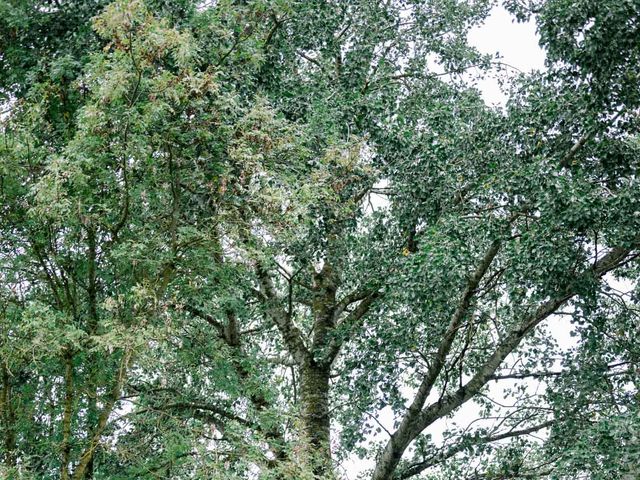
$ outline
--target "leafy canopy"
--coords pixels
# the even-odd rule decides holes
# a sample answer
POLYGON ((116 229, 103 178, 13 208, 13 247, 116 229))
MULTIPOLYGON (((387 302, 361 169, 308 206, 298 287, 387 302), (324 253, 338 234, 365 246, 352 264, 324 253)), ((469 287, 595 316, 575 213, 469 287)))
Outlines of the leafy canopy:
POLYGON ((487 0, 312 0, 195 1, 191 0, 0 0, 0 94, 4 102, 0 151, 0 400, 1 476, 20 479, 346 479, 345 467, 360 458, 362 479, 573 479, 636 478, 640 457, 637 259, 640 212, 638 110, 639 5, 636 1, 548 0, 502 2, 518 20, 535 19, 547 60, 547 70, 516 75, 466 43, 469 30, 481 24, 498 3, 487 0), (500 74, 509 99, 504 107, 486 105, 473 83, 484 74, 500 74), (558 342, 558 332, 571 333, 571 341, 558 342))

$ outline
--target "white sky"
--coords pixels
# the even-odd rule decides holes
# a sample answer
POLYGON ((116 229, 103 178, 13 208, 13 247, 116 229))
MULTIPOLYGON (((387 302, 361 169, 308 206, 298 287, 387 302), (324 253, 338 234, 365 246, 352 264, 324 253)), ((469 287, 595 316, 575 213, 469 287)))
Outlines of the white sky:
MULTIPOLYGON (((471 30, 468 41, 483 53, 494 54, 499 54, 501 61, 523 72, 544 69, 545 52, 539 47, 535 23, 531 21, 524 23, 516 23, 512 16, 503 7, 496 7, 483 26, 471 30)), ((506 96, 501 92, 498 83, 495 78, 488 78, 479 82, 478 86, 482 93, 485 100, 488 104, 505 104, 506 96)))

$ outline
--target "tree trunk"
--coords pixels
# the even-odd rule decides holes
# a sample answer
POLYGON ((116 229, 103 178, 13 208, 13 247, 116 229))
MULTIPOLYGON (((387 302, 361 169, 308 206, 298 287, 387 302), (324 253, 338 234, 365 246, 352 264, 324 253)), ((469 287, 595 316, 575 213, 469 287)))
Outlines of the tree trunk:
POLYGON ((60 480, 68 480, 70 477, 69 466, 71 458, 71 446, 72 424, 74 387, 73 382, 73 356, 68 349, 64 356, 65 373, 64 377, 65 385, 65 390, 62 431, 61 457, 61 469, 60 480))
MULTIPOLYGON (((87 291, 89 312, 87 330, 88 335, 92 337, 97 334, 99 322, 98 309, 97 259, 96 229, 92 226, 87 227, 88 265, 87 264, 88 281, 88 287, 87 291)), ((97 405, 98 389, 98 373, 100 366, 100 357, 94 353, 90 353, 87 358, 89 371, 88 384, 88 391, 86 425, 86 435, 89 440, 94 437, 94 428, 98 420, 98 409, 97 405)), ((89 480, 94 479, 95 453, 88 464, 84 479, 89 480)))
POLYGON ((15 414, 12 402, 12 385, 10 376, 7 368, 3 366, 2 373, 2 389, 0 395, 0 415, 4 428, 4 462, 8 468, 14 467, 16 463, 14 454, 16 445, 15 418, 15 414))
POLYGON ((100 444, 102 435, 108 424, 109 418, 121 396, 123 386, 130 366, 132 361, 133 352, 128 349, 123 352, 123 356, 118 370, 116 375, 110 396, 107 398, 101 411, 92 437, 89 444, 81 455, 73 475, 69 478, 72 480, 80 480, 85 479, 86 472, 94 457, 96 451, 100 444))
POLYGON ((398 431, 393 434, 386 447, 377 461, 376 466, 372 475, 372 480, 387 480, 391 479, 401 459, 404 452, 411 441, 411 435, 405 431, 398 431))
POLYGON ((302 366, 301 371, 302 428, 310 449, 314 474, 321 478, 332 478, 330 439, 329 390, 329 367, 318 365, 311 361, 302 366))

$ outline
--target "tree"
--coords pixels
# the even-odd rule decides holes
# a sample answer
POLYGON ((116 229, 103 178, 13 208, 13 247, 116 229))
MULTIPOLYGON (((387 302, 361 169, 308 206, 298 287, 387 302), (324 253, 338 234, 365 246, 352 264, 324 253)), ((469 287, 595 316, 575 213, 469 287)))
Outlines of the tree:
POLYGON ((340 460, 356 454, 373 462, 364 478, 598 478, 633 475, 639 452, 637 416, 638 348, 633 333, 639 328, 636 290, 639 216, 637 115, 638 107, 638 2, 548 0, 504 3, 519 20, 534 16, 549 60, 546 72, 504 76, 511 95, 505 109, 487 106, 473 86, 472 75, 503 67, 466 44, 466 33, 488 15, 492 1, 166 1, 38 1, 0 3, 3 71, 0 86, 8 110, 3 120, 2 169, 2 384, 0 403, 3 466, 9 478, 338 478, 340 460), (479 414, 467 428, 448 427, 441 442, 431 439, 429 428, 473 402, 479 414), (548 332, 569 316, 577 346, 563 351, 548 332))

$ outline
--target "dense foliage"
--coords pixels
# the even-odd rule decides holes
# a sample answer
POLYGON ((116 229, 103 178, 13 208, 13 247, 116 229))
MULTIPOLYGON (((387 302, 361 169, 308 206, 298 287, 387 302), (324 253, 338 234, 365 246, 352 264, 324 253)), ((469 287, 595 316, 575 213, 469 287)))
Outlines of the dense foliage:
POLYGON ((535 19, 548 58, 546 71, 517 74, 467 44, 467 35, 497 4, 490 0, 0 0, 0 94, 3 104, 0 150, 0 477, 20 479, 337 479, 359 457, 363 479, 638 479, 640 460, 639 226, 640 1, 634 0, 509 0, 503 5, 519 20, 535 19), (473 78, 498 70, 510 97, 505 107, 485 105, 473 78), (556 340, 570 331, 572 342, 556 340))

